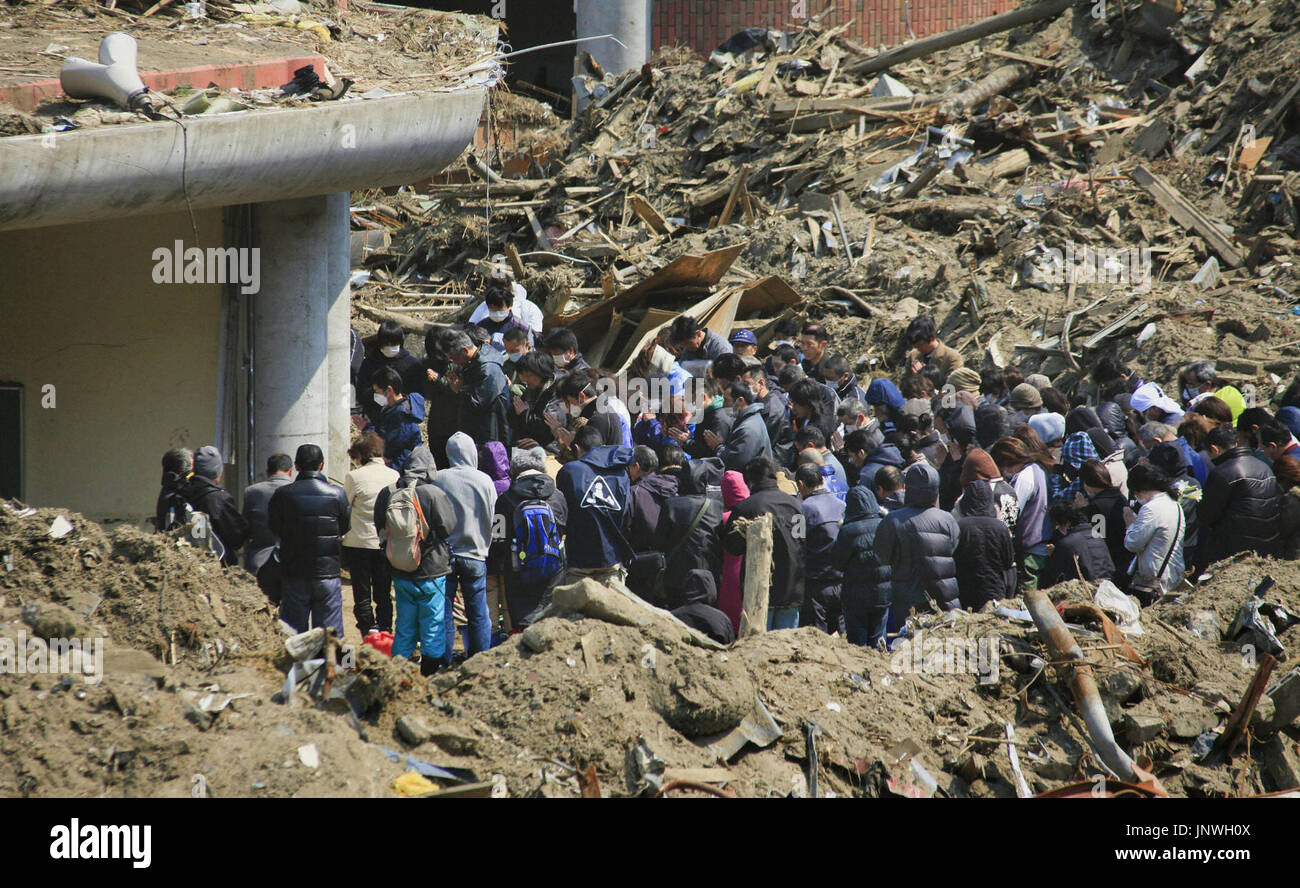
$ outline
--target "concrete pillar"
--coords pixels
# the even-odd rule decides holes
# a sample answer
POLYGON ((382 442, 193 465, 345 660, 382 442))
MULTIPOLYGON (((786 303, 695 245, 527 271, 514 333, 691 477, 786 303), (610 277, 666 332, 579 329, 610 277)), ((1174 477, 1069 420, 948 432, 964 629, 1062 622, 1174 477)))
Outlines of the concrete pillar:
POLYGON ((328 312, 328 415, 329 441, 326 470, 327 475, 341 486, 350 466, 347 452, 351 437, 350 416, 351 400, 350 377, 350 273, 351 269, 349 212, 350 193, 342 192, 327 196, 327 211, 330 221, 329 235, 328 296, 331 300, 328 312))
MULTIPOLYGON (((335 464, 330 426, 347 417, 336 417, 338 398, 331 398, 329 364, 331 311, 342 298, 331 271, 330 255, 341 231, 344 242, 348 239, 347 196, 331 195, 254 204, 254 230, 260 253, 261 289, 255 296, 253 332, 254 459, 261 463, 272 453, 283 452, 293 456, 299 444, 310 443, 320 446, 325 453, 327 474, 335 464)), ((346 322, 342 329, 346 347, 346 322)))
POLYGON ((653 27, 651 10, 652 0, 576 0, 577 34, 579 38, 610 34, 618 38, 626 47, 621 46, 610 39, 595 40, 578 44, 576 49, 589 51, 606 72, 616 74, 640 67, 650 58, 653 27))

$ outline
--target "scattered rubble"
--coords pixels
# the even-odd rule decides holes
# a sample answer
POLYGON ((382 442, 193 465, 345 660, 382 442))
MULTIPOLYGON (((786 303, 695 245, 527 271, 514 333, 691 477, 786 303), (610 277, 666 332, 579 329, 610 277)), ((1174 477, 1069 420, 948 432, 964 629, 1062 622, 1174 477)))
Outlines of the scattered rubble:
MULTIPOLYGON (((984 613, 922 616, 902 649, 889 653, 859 648, 810 628, 759 635, 724 649, 626 592, 588 582, 558 592, 552 614, 507 642, 427 681, 415 666, 363 647, 350 651, 319 631, 287 643, 255 583, 240 570, 220 571, 210 556, 167 535, 144 536, 129 528, 105 532, 80 516, 7 504, 0 511, 0 655, 23 636, 105 638, 103 677, 0 671, 0 795, 286 796, 431 794, 513 796, 652 795, 697 792, 745 797, 808 796, 814 770, 818 796, 1016 797, 1020 771, 1028 794, 1059 791, 1106 776, 1063 678, 1020 601, 1006 601, 984 613), (61 513, 74 527, 65 537, 50 537, 48 527, 61 513)), ((1262 659, 1229 632, 1242 607, 1261 584, 1283 652, 1300 644, 1297 622, 1277 615, 1300 613, 1296 564, 1240 556, 1222 564, 1200 588, 1141 612, 1141 634, 1118 639, 1088 615, 1097 590, 1079 581, 1049 590, 1094 672, 1107 719, 1120 746, 1172 796, 1252 795, 1300 786, 1300 687, 1295 669, 1281 662, 1245 715, 1236 748, 1216 764, 1210 754, 1229 729, 1262 659)), ((1107 791, 1149 793, 1111 780, 1107 791)))
POLYGON ((920 311, 935 315, 943 338, 977 367, 1015 363, 1069 390, 1102 352, 1115 353, 1148 378, 1169 384, 1187 358, 1214 355, 1227 379, 1257 387, 1263 401, 1285 382, 1300 351, 1295 260, 1300 159, 1295 62, 1300 56, 1295 0, 1227 6, 1193 0, 1171 18, 1160 3, 1111 4, 1100 21, 1081 3, 1052 17, 891 65, 886 78, 870 51, 812 23, 769 54, 767 44, 705 62, 683 49, 662 49, 643 70, 585 82, 591 102, 566 131, 568 147, 497 183, 478 178, 387 196, 391 247, 369 253, 355 303, 363 326, 392 315, 420 333, 426 322, 465 319, 480 291, 485 259, 504 252, 552 325, 573 325, 584 347, 616 371, 639 334, 720 292, 776 279, 797 299, 737 317, 761 333, 784 311, 822 320, 860 371, 897 371, 903 356, 897 332, 920 311), (740 248, 719 279, 698 275, 647 291, 646 284, 681 256, 706 256, 726 248, 740 248))

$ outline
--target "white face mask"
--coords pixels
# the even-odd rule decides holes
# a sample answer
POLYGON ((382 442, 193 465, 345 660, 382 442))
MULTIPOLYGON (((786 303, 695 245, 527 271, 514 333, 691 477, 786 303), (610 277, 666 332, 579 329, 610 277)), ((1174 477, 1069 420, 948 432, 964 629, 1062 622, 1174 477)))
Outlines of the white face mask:
POLYGON ((573 404, 569 404, 568 409, 570 416, 577 418, 582 415, 583 407, 582 405, 573 404))
POLYGON ((380 349, 381 353, 386 357, 391 358, 398 356, 400 349, 400 345, 394 345, 392 346, 385 346, 380 349))
POLYGON ((373 396, 375 403, 382 407, 388 407, 388 401, 385 394, 376 392, 373 396))
POLYGON ((495 322, 500 322, 505 320, 509 315, 509 311, 489 311, 488 315, 491 320, 495 322))
POLYGON ((516 352, 512 353, 506 353, 505 357, 507 361, 514 362, 518 361, 522 356, 523 352, 516 352))

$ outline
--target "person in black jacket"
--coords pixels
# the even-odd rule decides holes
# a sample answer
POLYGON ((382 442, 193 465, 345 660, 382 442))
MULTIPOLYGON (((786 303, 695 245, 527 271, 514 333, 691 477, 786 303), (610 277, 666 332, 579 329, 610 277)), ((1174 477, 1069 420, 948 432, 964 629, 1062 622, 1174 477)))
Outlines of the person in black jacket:
POLYGON ((807 462, 796 469, 796 480, 802 501, 802 510, 805 521, 805 600, 800 625, 812 626, 830 634, 846 634, 845 617, 842 601, 843 574, 835 565, 833 555, 846 505, 827 485, 821 467, 807 462))
POLYGON ((922 462, 909 467, 904 474, 904 507, 891 512, 882 523, 876 535, 877 557, 891 565, 891 629, 901 628, 912 611, 945 610, 960 609, 954 556, 959 540, 959 526, 952 515, 937 508, 939 476, 934 468, 922 462))
POLYGON ((746 531, 737 521, 772 515, 773 557, 773 571, 769 595, 768 630, 796 628, 804 596, 804 564, 805 552, 802 508, 798 499, 780 490, 776 478, 776 464, 772 459, 758 458, 745 467, 744 477, 752 495, 734 506, 725 527, 723 540, 726 550, 735 555, 744 555, 746 547, 746 531))
POLYGON ((1096 533, 1091 523, 1075 503, 1064 499, 1050 504, 1048 512, 1056 533, 1051 552, 1048 556, 1040 579, 1039 588, 1046 588, 1068 580, 1081 579, 1092 582, 1113 578, 1116 569, 1103 536, 1096 533))
POLYGON ((1123 546, 1128 524, 1125 513, 1131 511, 1127 500, 1115 485, 1111 475, 1105 464, 1097 460, 1087 460, 1080 467, 1080 477, 1086 502, 1082 503, 1085 518, 1096 533, 1101 535, 1115 568, 1111 581, 1122 590, 1127 590, 1130 578, 1127 569, 1134 556, 1123 546))
POLYGON ((1204 537, 1204 563, 1225 558, 1242 551, 1254 551, 1261 555, 1275 555, 1279 545, 1280 492, 1274 475, 1267 465, 1253 456, 1249 447, 1237 444, 1237 434, 1228 427, 1218 427, 1207 435, 1205 444, 1214 464, 1206 481, 1198 514, 1204 537))
POLYGON ((877 531, 886 514, 878 504, 873 491, 860 486, 849 490, 843 524, 836 539, 833 554, 834 567, 843 574, 842 595, 846 639, 852 644, 876 648, 882 646, 885 640, 890 602, 890 567, 877 557, 874 544, 877 531))
POLYGON ((548 413, 557 421, 563 418, 565 409, 557 394, 556 372, 553 360, 547 352, 531 351, 519 358, 515 364, 515 372, 524 389, 522 396, 513 396, 511 416, 517 446, 524 448, 539 446, 553 451, 558 450, 551 427, 546 420, 548 413))
POLYGON ((562 535, 568 523, 568 505, 564 496, 545 472, 545 452, 540 446, 526 450, 517 449, 512 452, 510 471, 512 480, 511 485, 496 501, 495 511, 500 534, 494 534, 493 549, 505 559, 505 595, 512 626, 519 630, 531 624, 543 608, 549 604, 554 589, 564 577, 564 570, 549 580, 530 584, 522 580, 511 557, 509 544, 516 538, 515 514, 521 504, 531 501, 546 502, 557 529, 562 535))
POLYGON ((193 509, 180 492, 193 471, 193 452, 187 448, 173 448, 165 453, 162 459, 162 470, 161 489, 156 502, 155 525, 156 532, 165 532, 188 522, 187 514, 193 509))
POLYGON ((837 431, 838 423, 836 408, 837 404, 834 392, 809 378, 797 380, 789 389, 790 408, 796 430, 812 425, 821 431, 824 441, 829 442, 837 431))
POLYGON ((731 644, 735 639, 735 633, 730 618, 715 606, 717 601, 717 588, 714 574, 708 570, 696 568, 687 572, 680 584, 667 589, 669 606, 673 616, 721 644, 731 644))
POLYGON ((343 637, 341 575, 342 537, 350 528, 350 509, 345 490, 329 483, 323 474, 324 454, 316 444, 302 444, 295 453, 296 479, 275 492, 268 506, 268 522, 271 530, 280 540, 280 557, 282 581, 281 619, 298 632, 305 632, 309 627, 332 626, 343 637))
POLYGON ((480 447, 490 441, 498 441, 509 446, 514 438, 510 424, 511 400, 509 384, 502 367, 502 352, 480 347, 463 331, 448 328, 437 332, 433 343, 436 352, 458 366, 458 372, 449 376, 446 385, 459 396, 461 429, 480 447))
POLYGON ((221 562, 223 566, 230 567, 238 563, 237 552, 249 538, 250 526, 247 520, 236 506, 234 499, 219 483, 223 474, 223 460, 219 451, 211 444, 199 449, 194 455, 193 472, 180 488, 180 493, 195 511, 206 513, 209 517, 212 530, 222 545, 221 562))
POLYGON ((411 659, 418 642, 421 652, 421 675, 430 676, 439 668, 445 647, 447 611, 445 590, 446 578, 451 572, 451 554, 448 543, 453 531, 456 513, 446 494, 432 483, 436 473, 434 458, 427 446, 421 445, 413 450, 395 487, 384 487, 376 497, 374 525, 386 549, 388 508, 396 488, 415 487, 415 496, 428 527, 428 532, 421 542, 421 561, 414 571, 402 570, 390 564, 396 604, 392 656, 411 659))
POLYGON ((746 368, 745 378, 754 394, 755 402, 763 406, 763 420, 768 432, 769 442, 773 456, 779 465, 786 465, 792 462, 791 452, 793 444, 793 426, 790 419, 788 400, 783 393, 771 389, 767 375, 762 365, 755 365, 746 368))
POLYGON ((664 501, 656 531, 654 549, 665 554, 664 589, 668 590, 683 583, 688 573, 696 569, 705 569, 719 577, 721 569, 721 554, 718 537, 722 524, 722 503, 708 495, 709 486, 719 486, 725 469, 719 459, 694 459, 685 466, 679 478, 678 494, 664 501))
POLYGON ((959 541, 954 555, 960 604, 967 610, 978 611, 988 602, 1014 597, 1017 589, 1017 567, 1012 536, 1007 526, 996 514, 992 486, 986 480, 972 480, 964 489, 958 505, 959 541))

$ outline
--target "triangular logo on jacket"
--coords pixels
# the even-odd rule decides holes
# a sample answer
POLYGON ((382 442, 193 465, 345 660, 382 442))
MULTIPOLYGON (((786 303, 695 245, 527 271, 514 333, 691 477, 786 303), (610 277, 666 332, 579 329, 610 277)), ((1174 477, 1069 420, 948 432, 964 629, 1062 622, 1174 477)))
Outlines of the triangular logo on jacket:
POLYGON ((586 490, 580 504, 584 508, 591 508, 615 511, 623 511, 623 506, 605 478, 601 476, 596 476, 586 490))

